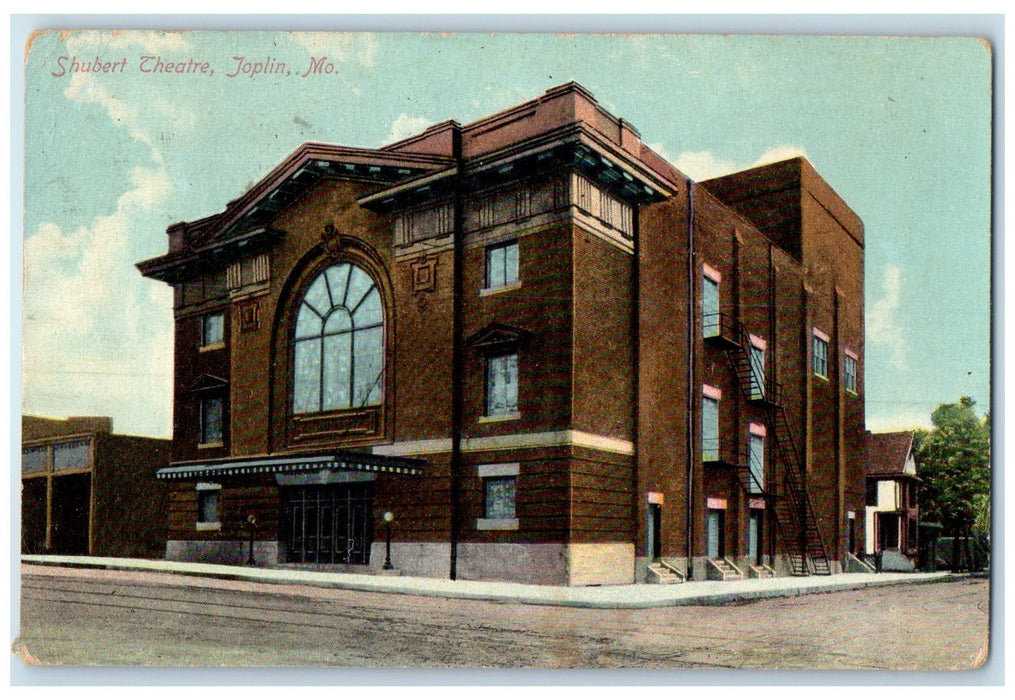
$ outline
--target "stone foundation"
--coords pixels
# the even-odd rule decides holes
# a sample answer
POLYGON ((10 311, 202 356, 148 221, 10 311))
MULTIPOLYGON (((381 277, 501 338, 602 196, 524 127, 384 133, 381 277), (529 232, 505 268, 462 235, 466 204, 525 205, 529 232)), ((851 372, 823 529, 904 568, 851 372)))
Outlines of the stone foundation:
MULTIPOLYGON (((168 540, 166 547, 166 560, 229 565, 247 565, 249 551, 249 540, 168 540)), ((264 567, 276 565, 279 561, 279 545, 277 541, 254 541, 254 552, 255 565, 264 567)))
MULTIPOLYGON (((392 541, 391 546, 391 561, 393 568, 398 570, 403 575, 436 578, 448 578, 450 574, 450 544, 431 542, 420 543, 398 542, 392 541)), ((380 571, 385 561, 386 546, 383 540, 372 542, 369 563, 371 571, 380 571)))
POLYGON ((564 585, 568 582, 566 544, 479 543, 459 543, 458 548, 457 574, 459 580, 504 581, 533 584, 564 585))

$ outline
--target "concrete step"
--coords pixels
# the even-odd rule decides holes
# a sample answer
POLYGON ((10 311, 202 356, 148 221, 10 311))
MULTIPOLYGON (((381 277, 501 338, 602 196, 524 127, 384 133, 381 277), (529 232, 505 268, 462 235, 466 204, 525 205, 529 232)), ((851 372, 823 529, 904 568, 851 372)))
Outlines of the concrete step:
POLYGON ((680 576, 661 564, 651 564, 648 568, 646 579, 647 583, 668 585, 673 584, 683 583, 683 579, 680 576))

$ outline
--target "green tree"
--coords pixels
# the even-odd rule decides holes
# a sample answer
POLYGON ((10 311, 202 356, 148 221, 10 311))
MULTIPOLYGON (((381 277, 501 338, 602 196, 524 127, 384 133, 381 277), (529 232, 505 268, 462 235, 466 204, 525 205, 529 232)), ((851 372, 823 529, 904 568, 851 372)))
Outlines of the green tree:
POLYGON ((914 442, 922 480, 921 499, 921 520, 941 523, 945 534, 954 537, 953 561, 958 562, 958 542, 963 540, 966 550, 966 562, 970 561, 969 535, 989 533, 990 453, 990 418, 988 414, 981 418, 974 413, 975 401, 968 397, 962 397, 957 404, 941 404, 932 414, 933 430, 919 431, 914 442))

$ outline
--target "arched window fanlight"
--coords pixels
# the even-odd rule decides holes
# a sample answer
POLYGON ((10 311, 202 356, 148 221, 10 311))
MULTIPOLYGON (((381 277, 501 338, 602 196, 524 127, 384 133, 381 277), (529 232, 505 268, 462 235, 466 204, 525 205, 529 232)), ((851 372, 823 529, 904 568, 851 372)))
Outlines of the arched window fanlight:
POLYGON ((329 267, 319 274, 307 290, 298 308, 293 343, 293 414, 303 414, 360 407, 380 404, 382 397, 384 313, 379 291, 371 277, 361 269, 347 262, 329 267))

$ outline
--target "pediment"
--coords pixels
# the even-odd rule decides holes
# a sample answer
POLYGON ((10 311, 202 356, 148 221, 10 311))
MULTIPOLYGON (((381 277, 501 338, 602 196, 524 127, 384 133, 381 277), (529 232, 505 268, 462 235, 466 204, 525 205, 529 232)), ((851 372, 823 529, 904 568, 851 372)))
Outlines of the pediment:
POLYGON ((138 263, 139 270, 147 276, 175 283, 208 266, 222 264, 237 256, 270 247, 281 238, 283 233, 272 228, 272 222, 281 211, 298 200, 309 188, 324 179, 351 179, 385 186, 448 166, 450 158, 424 154, 356 148, 317 143, 305 143, 240 197, 228 203, 221 213, 189 223, 183 222, 169 227, 171 253, 138 263), (175 248, 172 242, 175 236, 178 241, 175 248))
POLYGON ((469 337, 466 341, 467 346, 481 352, 508 350, 525 346, 531 337, 531 333, 523 329, 502 324, 491 324, 469 337))
POLYGON ((447 158, 409 153, 395 153, 373 149, 354 148, 320 143, 305 143, 245 194, 228 205, 219 229, 218 237, 225 237, 267 224, 278 212, 301 196, 308 188, 324 178, 339 178, 374 181, 383 186, 447 165, 447 158))
POLYGON ((221 390, 228 387, 228 381, 220 377, 209 374, 202 374, 197 380, 188 387, 188 391, 193 392, 205 392, 221 390))

